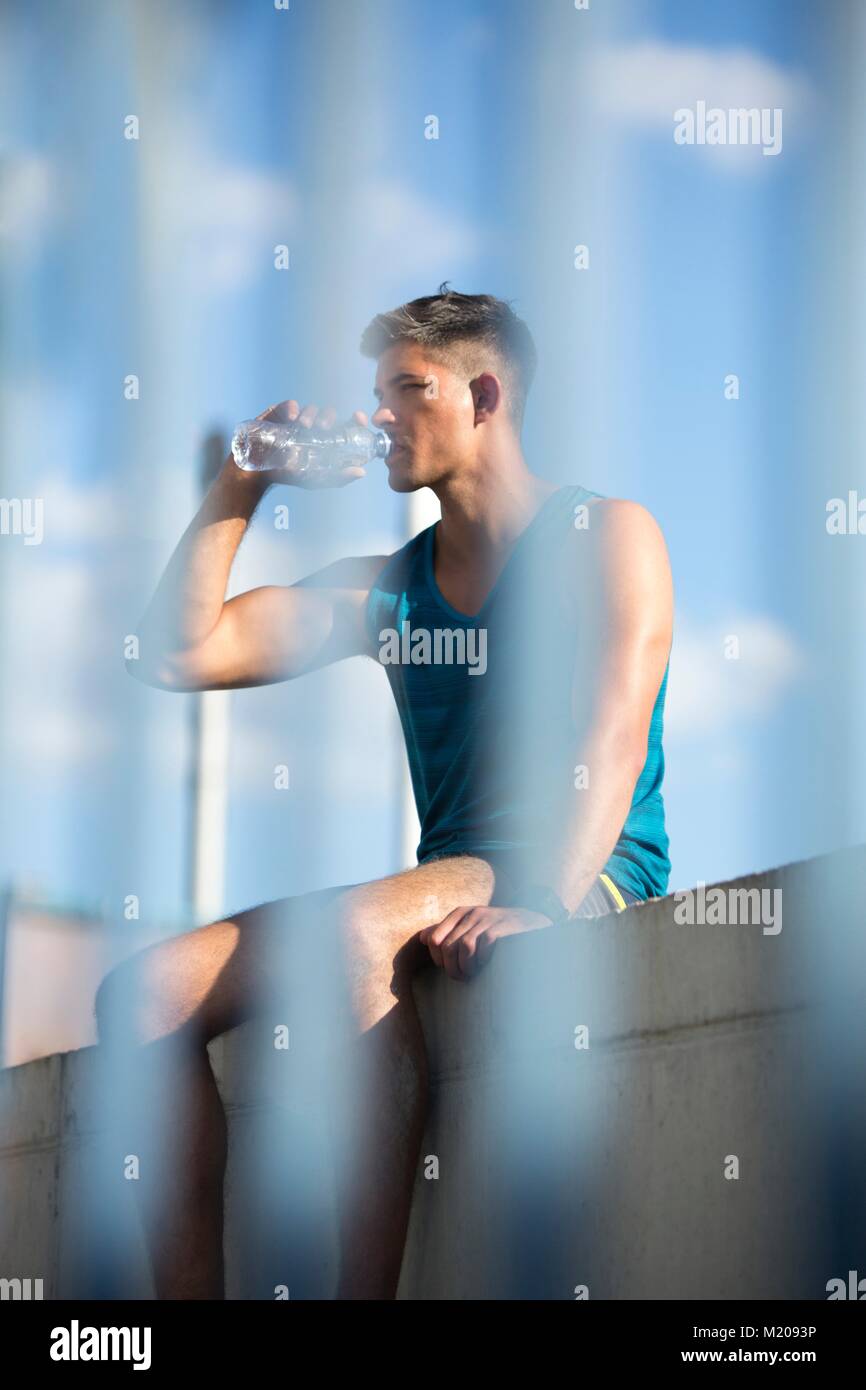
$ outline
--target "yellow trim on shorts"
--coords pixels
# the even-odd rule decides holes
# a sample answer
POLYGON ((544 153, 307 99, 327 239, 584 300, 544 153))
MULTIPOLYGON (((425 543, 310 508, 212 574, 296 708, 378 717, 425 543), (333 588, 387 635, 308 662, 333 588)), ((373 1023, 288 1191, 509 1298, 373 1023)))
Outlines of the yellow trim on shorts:
POLYGON ((628 906, 620 891, 609 875, 602 873, 598 876, 610 892, 619 911, 625 910, 628 906))

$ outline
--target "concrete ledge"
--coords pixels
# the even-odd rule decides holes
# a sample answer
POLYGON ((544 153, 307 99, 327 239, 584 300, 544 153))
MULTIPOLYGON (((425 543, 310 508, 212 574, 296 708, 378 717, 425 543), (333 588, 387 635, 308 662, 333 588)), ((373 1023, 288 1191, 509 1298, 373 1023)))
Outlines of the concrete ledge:
MULTIPOLYGON (((503 941, 485 971, 468 986, 452 982, 433 967, 417 976, 415 990, 431 1062, 432 1106, 419 1169, 400 1295, 410 1299, 571 1298, 584 1285, 592 1298, 825 1299, 827 1280, 855 1268, 866 1276, 866 1118, 863 1101, 866 1072, 866 846, 720 885, 781 892, 781 931, 765 931, 760 923, 680 925, 673 896, 623 913, 503 941), (724 1176, 734 1156, 739 1178, 724 1176)), ((0 1071, 0 1277, 44 1278, 45 1297, 152 1297, 133 1196, 125 1190, 112 1210, 113 1250, 95 1242, 95 1203, 108 1199, 93 1178, 101 1163, 97 1049, 89 1048, 0 1071)), ((329 1116, 300 1112, 290 1073, 253 1022, 214 1041, 210 1051, 231 1127, 226 1222, 228 1297, 271 1298, 275 1283, 289 1282, 291 1297, 329 1297, 336 1266, 333 1202, 322 1157, 329 1116), (254 1140, 273 1118, 276 1179, 257 1181, 254 1140)))

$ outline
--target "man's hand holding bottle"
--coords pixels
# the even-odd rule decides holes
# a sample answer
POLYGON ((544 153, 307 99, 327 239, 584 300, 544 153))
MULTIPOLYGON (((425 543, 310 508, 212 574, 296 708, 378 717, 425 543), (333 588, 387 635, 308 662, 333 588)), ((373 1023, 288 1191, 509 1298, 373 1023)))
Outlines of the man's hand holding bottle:
POLYGON ((252 420, 242 422, 233 433, 231 457, 236 468, 269 484, 287 484, 310 489, 342 487, 366 475, 366 465, 371 459, 387 457, 390 441, 383 432, 370 430, 365 412, 356 410, 349 421, 335 429, 336 409, 331 405, 320 411, 316 405, 299 406, 297 400, 291 399, 272 406, 252 420))

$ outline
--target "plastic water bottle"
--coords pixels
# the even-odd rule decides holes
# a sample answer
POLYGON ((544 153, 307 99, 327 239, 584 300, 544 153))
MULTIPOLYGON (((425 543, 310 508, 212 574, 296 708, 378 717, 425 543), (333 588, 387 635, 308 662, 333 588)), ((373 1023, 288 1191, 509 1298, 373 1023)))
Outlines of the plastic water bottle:
POLYGON ((377 458, 386 459, 391 449, 391 439, 383 432, 373 430, 356 422, 330 428, 300 426, 297 421, 283 422, 256 419, 245 421, 238 425, 232 437, 231 450, 236 465, 247 472, 284 468, 289 476, 315 476, 337 472, 348 466, 362 466, 377 458))

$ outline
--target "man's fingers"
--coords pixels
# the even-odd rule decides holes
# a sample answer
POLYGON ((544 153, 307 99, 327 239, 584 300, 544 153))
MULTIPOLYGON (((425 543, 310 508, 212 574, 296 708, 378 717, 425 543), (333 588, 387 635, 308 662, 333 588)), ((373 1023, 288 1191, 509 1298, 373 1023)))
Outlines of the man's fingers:
POLYGON ((441 921, 421 930, 418 938, 427 945, 434 963, 440 966, 444 965, 441 950, 441 943, 447 936, 452 928, 469 909, 462 907, 458 907, 447 914, 441 921))
POLYGON ((300 408, 297 401, 293 399, 278 402, 264 410, 257 418, 264 420, 271 420, 277 422, 290 422, 296 419, 300 412, 300 408))
POLYGON ((347 465, 335 475, 334 486, 342 487, 358 478, 366 477, 366 472, 363 466, 359 465, 347 465))
POLYGON ((498 929, 496 917, 491 918, 489 909, 477 907, 458 910, 450 914, 439 923, 425 929, 419 935, 426 944, 435 963, 445 969, 451 978, 467 981, 475 976, 491 957, 501 933, 498 929))
POLYGON ((475 923, 478 919, 477 914, 485 909, 473 908, 464 910, 459 920, 453 923, 450 929, 440 937, 439 944, 442 950, 456 949, 457 944, 464 935, 475 923))
POLYGON ((485 921, 480 921, 470 928, 460 939, 457 946, 460 969, 465 978, 473 978, 489 960, 495 947, 497 936, 495 928, 485 921))
POLYGON ((460 919, 466 913, 472 909, 462 906, 451 910, 448 914, 438 922, 434 923, 423 929, 420 933, 421 938, 429 943, 432 942, 438 945, 448 934, 451 929, 460 919))
MULTIPOLYGON (((336 406, 330 405, 321 410, 314 404, 310 403, 301 408, 297 400, 291 399, 272 404, 256 418, 278 422, 290 422, 297 421, 303 428, 311 428, 315 423, 321 428, 330 429, 335 424, 338 412, 336 406)), ((367 418, 364 412, 354 412, 353 420, 366 425, 367 418)))
POLYGON ((494 928, 489 927, 480 933, 477 942, 475 954, 476 968, 479 969, 487 964, 494 951, 498 937, 494 928))
POLYGON ((331 473, 325 472, 309 476, 299 475, 294 481, 296 486, 313 490, 322 490, 346 486, 360 478, 366 477, 366 472, 360 465, 348 465, 331 473))
POLYGON ((451 978, 465 981, 471 979, 488 960, 492 954, 498 934, 489 907, 475 906, 455 908, 439 922, 422 929, 418 934, 419 940, 426 945, 435 964, 443 968, 451 978))
POLYGON ((454 924, 439 946, 444 968, 451 977, 457 979, 467 979, 468 975, 464 967, 474 952, 474 933, 482 928, 478 915, 483 909, 474 908, 466 912, 458 922, 454 924))

